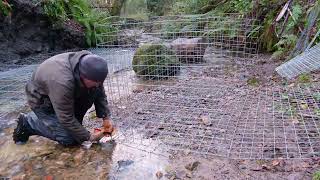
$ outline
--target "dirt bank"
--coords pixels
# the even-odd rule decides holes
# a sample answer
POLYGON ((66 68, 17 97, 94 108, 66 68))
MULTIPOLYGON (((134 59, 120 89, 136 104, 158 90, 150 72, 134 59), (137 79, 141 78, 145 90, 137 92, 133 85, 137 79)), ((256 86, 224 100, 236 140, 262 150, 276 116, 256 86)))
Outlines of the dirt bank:
POLYGON ((84 33, 82 27, 72 20, 68 20, 60 25, 55 25, 50 22, 48 17, 45 14, 40 4, 35 3, 30 0, 8 0, 12 7, 11 15, 5 17, 0 13, 0 63, 12 63, 12 60, 23 58, 33 55, 68 49, 72 49, 81 47, 85 47, 84 33))

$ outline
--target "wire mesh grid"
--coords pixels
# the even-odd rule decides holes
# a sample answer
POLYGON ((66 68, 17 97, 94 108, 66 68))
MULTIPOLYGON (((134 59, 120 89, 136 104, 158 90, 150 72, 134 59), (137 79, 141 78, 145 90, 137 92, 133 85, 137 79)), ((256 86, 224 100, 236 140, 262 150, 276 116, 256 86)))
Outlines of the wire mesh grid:
MULTIPOLYGON (((306 158, 319 156, 319 102, 320 98, 319 85, 289 87, 251 88, 238 79, 237 72, 242 68, 253 68, 258 47, 255 36, 256 28, 253 21, 233 15, 229 18, 225 17, 166 17, 157 17, 151 22, 128 22, 124 20, 111 26, 100 26, 112 30, 107 34, 99 34, 98 48, 90 49, 93 53, 103 56, 109 63, 109 75, 105 82, 106 93, 113 113, 113 119, 119 128, 117 142, 142 150, 161 155, 169 153, 189 152, 207 156, 219 156, 238 159, 306 158), (179 28, 168 31, 162 30, 168 23, 179 24, 179 28), (219 26, 209 25, 215 19, 220 19, 219 26), (189 29, 185 26, 194 26, 194 22, 198 25, 196 29, 189 29), (231 28, 231 24, 237 26, 236 31, 231 28), (229 22, 233 17, 236 21, 229 22)), ((1 113, 11 110, 4 108, 8 104, 18 104, 23 101, 23 88, 36 65, 32 65, 0 73, 0 101, 1 113)), ((17 106, 9 106, 13 109, 17 106)))
MULTIPOLYGON (((15 68, 7 71, 1 72, 0 73, 0 120, 5 117, 5 115, 18 110, 25 105, 25 98, 24 89, 26 82, 30 79, 32 72, 36 67, 36 65, 30 65, 28 66, 19 66, 19 68, 15 68)), ((7 67, 10 68, 12 67, 7 67)))
POLYGON ((158 17, 149 22, 129 22, 124 20, 107 27, 111 31, 106 34, 101 34, 98 48, 91 50, 111 61, 109 69, 113 69, 111 74, 105 82, 106 91, 113 110, 113 118, 119 127, 118 142, 137 148, 151 152, 173 153, 188 152, 208 156, 212 155, 238 159, 309 158, 319 155, 318 107, 318 92, 317 85, 310 87, 287 88, 283 87, 273 87, 262 89, 253 89, 242 83, 236 73, 240 68, 252 68, 257 56, 258 47, 256 36, 256 25, 253 19, 241 18, 233 15, 228 17, 192 17, 158 17))
POLYGON ((276 69, 277 72, 283 77, 289 79, 291 79, 299 75, 304 73, 308 73, 319 69, 320 67, 319 55, 320 51, 320 44, 316 44, 316 45, 297 56, 291 60, 283 64, 276 69))

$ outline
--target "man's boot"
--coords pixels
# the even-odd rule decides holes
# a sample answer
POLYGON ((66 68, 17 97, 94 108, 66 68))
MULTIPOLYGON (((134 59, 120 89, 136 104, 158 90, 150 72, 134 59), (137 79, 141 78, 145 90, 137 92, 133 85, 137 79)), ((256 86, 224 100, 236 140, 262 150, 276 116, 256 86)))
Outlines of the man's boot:
POLYGON ((28 123, 28 116, 26 114, 20 113, 18 118, 17 125, 17 126, 14 130, 13 135, 13 139, 16 145, 17 144, 24 144, 28 141, 29 137, 29 136, 33 135, 29 132, 29 129, 27 129, 31 126, 28 123))

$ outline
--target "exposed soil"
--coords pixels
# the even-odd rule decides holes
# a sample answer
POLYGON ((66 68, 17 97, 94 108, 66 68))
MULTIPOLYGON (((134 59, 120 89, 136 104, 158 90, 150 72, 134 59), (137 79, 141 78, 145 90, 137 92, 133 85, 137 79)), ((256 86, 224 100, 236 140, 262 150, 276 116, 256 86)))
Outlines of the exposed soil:
POLYGON ((5 63, 13 64, 14 63, 23 64, 26 62, 12 62, 12 60, 16 60, 43 53, 47 53, 57 51, 61 51, 67 49, 81 48, 86 46, 85 41, 83 28, 77 23, 71 20, 68 20, 59 24, 52 24, 48 17, 44 13, 40 3, 36 3, 30 0, 9 0, 8 2, 12 5, 13 9, 10 16, 5 17, 0 14, 0 64, 5 63))

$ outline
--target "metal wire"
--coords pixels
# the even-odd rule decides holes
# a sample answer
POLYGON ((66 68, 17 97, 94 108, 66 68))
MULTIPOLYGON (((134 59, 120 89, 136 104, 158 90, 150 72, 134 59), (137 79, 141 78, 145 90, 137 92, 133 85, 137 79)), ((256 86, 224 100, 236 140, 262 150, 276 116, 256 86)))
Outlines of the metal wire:
POLYGON ((299 75, 304 73, 308 73, 319 69, 320 67, 320 61, 319 57, 320 51, 320 44, 316 44, 316 45, 289 61, 276 68, 276 70, 280 76, 285 77, 283 78, 291 79, 299 75))
MULTIPOLYGON (((320 99, 319 84, 312 84, 312 86, 252 88, 242 83, 237 75, 237 71, 255 62, 253 58, 257 56, 256 43, 254 35, 250 30, 254 29, 253 20, 237 17, 233 19, 226 17, 210 17, 206 16, 196 17, 175 16, 166 18, 158 17, 152 22, 136 22, 132 24, 114 23, 116 28, 109 34, 97 34, 106 40, 99 43, 97 48, 89 49, 94 53, 104 57, 109 63, 109 69, 110 73, 104 83, 106 92, 113 115, 112 119, 116 122, 119 129, 117 142, 134 148, 157 154, 168 155, 168 153, 193 153, 205 156, 218 156, 236 159, 273 159, 278 158, 295 159, 319 157, 320 149, 320 134, 319 125, 320 112, 319 103, 320 99), (169 30, 170 34, 162 29, 168 22, 178 24, 179 28, 169 30), (186 25, 194 26, 194 22, 204 28, 187 30, 186 25), (141 48, 156 46, 139 55, 141 48), (135 32, 128 35, 122 32, 135 32), (139 63, 132 63, 137 58, 139 63), (177 38, 176 45, 172 45, 177 38), (218 22, 218 25, 212 24, 218 22), (186 30, 182 32, 181 28, 186 30)), ((0 106, 1 112, 7 105, 13 109, 17 107, 13 105, 23 101, 23 87, 36 65, 23 67, 5 72, 0 73, 0 106)))

